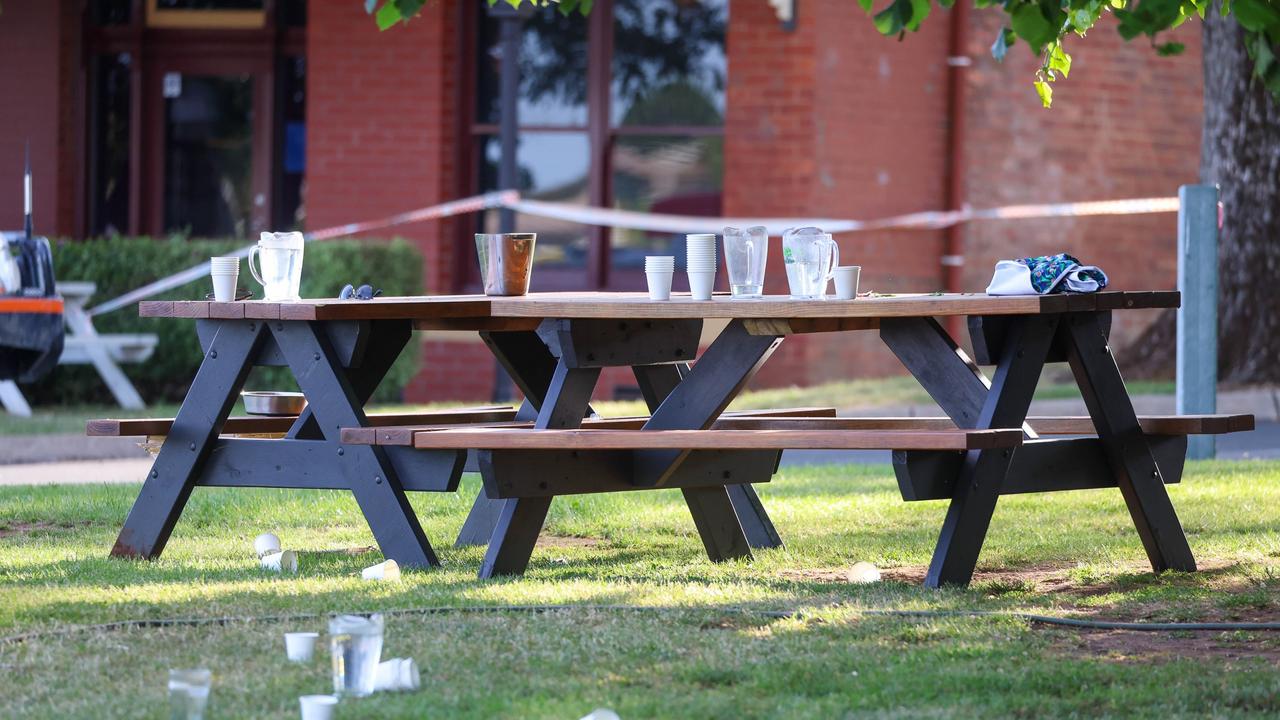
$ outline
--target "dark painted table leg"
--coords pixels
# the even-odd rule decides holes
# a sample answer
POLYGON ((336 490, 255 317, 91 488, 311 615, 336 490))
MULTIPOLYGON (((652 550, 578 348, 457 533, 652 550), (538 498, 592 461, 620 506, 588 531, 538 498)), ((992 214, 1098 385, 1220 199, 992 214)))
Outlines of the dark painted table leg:
MULTIPOLYGON (((356 398, 363 408, 400 355, 412 336, 412 327, 410 323, 401 321, 371 321, 367 340, 358 368, 348 368, 344 370, 356 398)), ((312 408, 308 407, 303 410, 285 437, 300 439, 322 439, 324 435, 316 422, 312 408)))
MULTIPOLYGON (((1058 316, 1027 316, 1012 321, 994 379, 988 384, 980 371, 955 344, 935 320, 927 318, 907 318, 882 321, 881 334, 884 341, 959 427, 980 429, 1022 427, 1058 325, 1058 316)), ((1013 453, 1005 449, 967 452, 924 584, 931 587, 949 584, 969 584, 1013 453)))
MULTIPOLYGON (((536 332, 481 332, 480 336, 497 360, 524 395, 525 399, 516 416, 517 421, 534 421, 550 387, 557 365, 556 360, 536 332)), ((468 515, 455 541, 455 547, 462 547, 487 544, 494 535, 507 500, 489 498, 482 489, 478 494, 468 515)))
POLYGON ((250 321, 228 321, 221 324, 205 353, 204 358, 152 468, 119 534, 110 555, 118 557, 156 558, 161 554, 206 461, 211 446, 217 438, 265 336, 263 324, 250 321))
POLYGON ((375 446, 344 446, 338 440, 339 428, 362 426, 366 424, 361 402, 326 336, 318 331, 319 324, 302 322, 283 322, 271 326, 279 345, 300 388, 307 397, 309 406, 323 434, 344 462, 335 463, 334 470, 343 473, 347 485, 353 493, 384 555, 405 567, 428 567, 438 565, 438 561, 412 509, 394 468, 383 448, 375 446))
MULTIPOLYGON (((730 322, 679 384, 669 393, 644 426, 645 430, 704 429, 710 427, 782 341, 780 336, 751 335, 740 319, 730 322)), ((660 486, 688 454, 689 450, 648 450, 636 452, 636 484, 640 486, 660 486)))
MULTIPOLYGON (((519 575, 525 571, 550 506, 551 497, 504 499, 479 575, 480 579, 501 575, 519 575)), ((579 427, 590 404, 590 397, 600 373, 600 368, 568 368, 564 362, 558 362, 535 423, 536 429, 579 427)))
MULTIPOLYGON (((782 540, 762 504, 753 486, 749 484, 725 486, 731 504, 749 546, 757 549, 782 547, 782 540)), ((681 363, 673 365, 659 365, 637 366, 633 368, 639 387, 649 409, 652 413, 690 371, 689 365, 681 363)), ((696 505, 700 509, 695 514, 695 524, 698 524, 700 513, 705 512, 704 493, 697 493, 693 498, 686 492, 685 497, 691 508, 696 505)), ((700 536, 706 540, 707 534, 699 527, 700 536)), ((726 537, 730 545, 735 541, 736 537, 726 537)), ((713 546, 708 545, 709 553, 713 546)))
POLYGON ((1133 406, 1107 342, 1100 316, 1094 313, 1072 314, 1067 322, 1067 345, 1068 359, 1115 477, 1153 568, 1157 572, 1169 569, 1194 571, 1196 566, 1189 544, 1175 512, 1147 440, 1139 425, 1133 406))

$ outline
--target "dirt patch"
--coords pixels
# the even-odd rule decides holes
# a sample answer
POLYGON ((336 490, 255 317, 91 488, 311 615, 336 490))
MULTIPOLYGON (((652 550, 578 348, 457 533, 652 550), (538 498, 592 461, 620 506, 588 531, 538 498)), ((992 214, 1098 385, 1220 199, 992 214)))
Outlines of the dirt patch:
POLYGON ((307 554, 328 555, 357 556, 377 551, 379 549, 374 546, 356 546, 346 548, 306 551, 307 554))
POLYGON ((39 521, 27 523, 22 522, 0 525, 0 538, 14 537, 34 534, 51 531, 80 529, 93 525, 89 521, 76 523, 39 521))
POLYGON ((1266 633, 1231 633, 1205 631, 1168 633, 1141 631, 1068 631, 1053 628, 1054 639, 1052 645, 1054 649, 1071 655, 1121 663, 1170 661, 1182 658, 1201 660, 1209 658, 1224 661, 1262 660, 1270 664, 1280 666, 1280 638, 1266 633))
POLYGON ((536 548, 595 548, 600 546, 606 541, 602 538, 569 536, 543 534, 537 539, 536 548))

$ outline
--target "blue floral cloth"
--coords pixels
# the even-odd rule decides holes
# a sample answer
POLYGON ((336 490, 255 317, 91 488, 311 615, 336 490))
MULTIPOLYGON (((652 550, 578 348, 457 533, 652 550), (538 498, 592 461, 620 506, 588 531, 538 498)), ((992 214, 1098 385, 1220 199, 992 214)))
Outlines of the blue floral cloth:
POLYGON ((1078 259, 1066 253, 1053 255, 1022 258, 1017 260, 1003 260, 998 262, 991 282, 986 293, 993 295, 1040 295, 1065 292, 1087 293, 1099 291, 1108 285, 1108 277, 1099 267, 1082 265, 1078 259))

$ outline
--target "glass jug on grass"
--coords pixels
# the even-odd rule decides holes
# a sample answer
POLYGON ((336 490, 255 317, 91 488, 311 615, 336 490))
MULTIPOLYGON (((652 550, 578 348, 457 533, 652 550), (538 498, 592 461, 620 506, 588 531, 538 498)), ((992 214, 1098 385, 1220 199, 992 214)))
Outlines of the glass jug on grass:
POLYGON ((730 284, 731 295, 736 298, 762 298, 763 282, 767 258, 768 242, 767 229, 763 226, 755 226, 744 230, 727 226, 723 232, 724 256, 730 284))
POLYGON ((252 275, 263 287, 264 299, 268 301, 300 301, 300 283, 305 241, 303 234, 299 232, 289 232, 279 233, 263 232, 257 245, 252 248, 248 258, 248 264, 252 275), (255 256, 258 262, 255 266, 255 256))
POLYGON ((835 267, 839 264, 839 249, 831 235, 814 226, 786 229, 783 234, 784 265, 786 270, 791 298, 796 299, 825 299, 827 286, 834 274, 835 267))

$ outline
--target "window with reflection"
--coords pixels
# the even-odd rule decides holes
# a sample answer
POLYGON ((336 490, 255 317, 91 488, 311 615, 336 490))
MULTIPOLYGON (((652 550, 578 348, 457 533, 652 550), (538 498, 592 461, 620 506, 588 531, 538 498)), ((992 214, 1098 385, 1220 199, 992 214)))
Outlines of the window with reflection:
MULTIPOLYGON (((560 15, 553 7, 527 12, 521 20, 517 120, 520 129, 517 156, 519 187, 524 197, 583 205, 598 203, 641 212, 720 216, 723 181, 723 131, 727 74, 726 32, 729 13, 728 0, 598 0, 590 17, 560 15)), ((534 289, 642 289, 644 255, 683 253, 683 236, 627 230, 609 230, 517 214, 516 230, 539 232, 536 268, 547 272, 533 274, 534 289)), ((501 21, 480 8, 475 36, 476 100, 472 125, 475 191, 498 190, 498 169, 501 158, 501 21)), ((481 217, 478 230, 497 231, 499 214, 494 210, 481 217)), ((469 285, 478 282, 475 270, 468 268, 469 285)))

